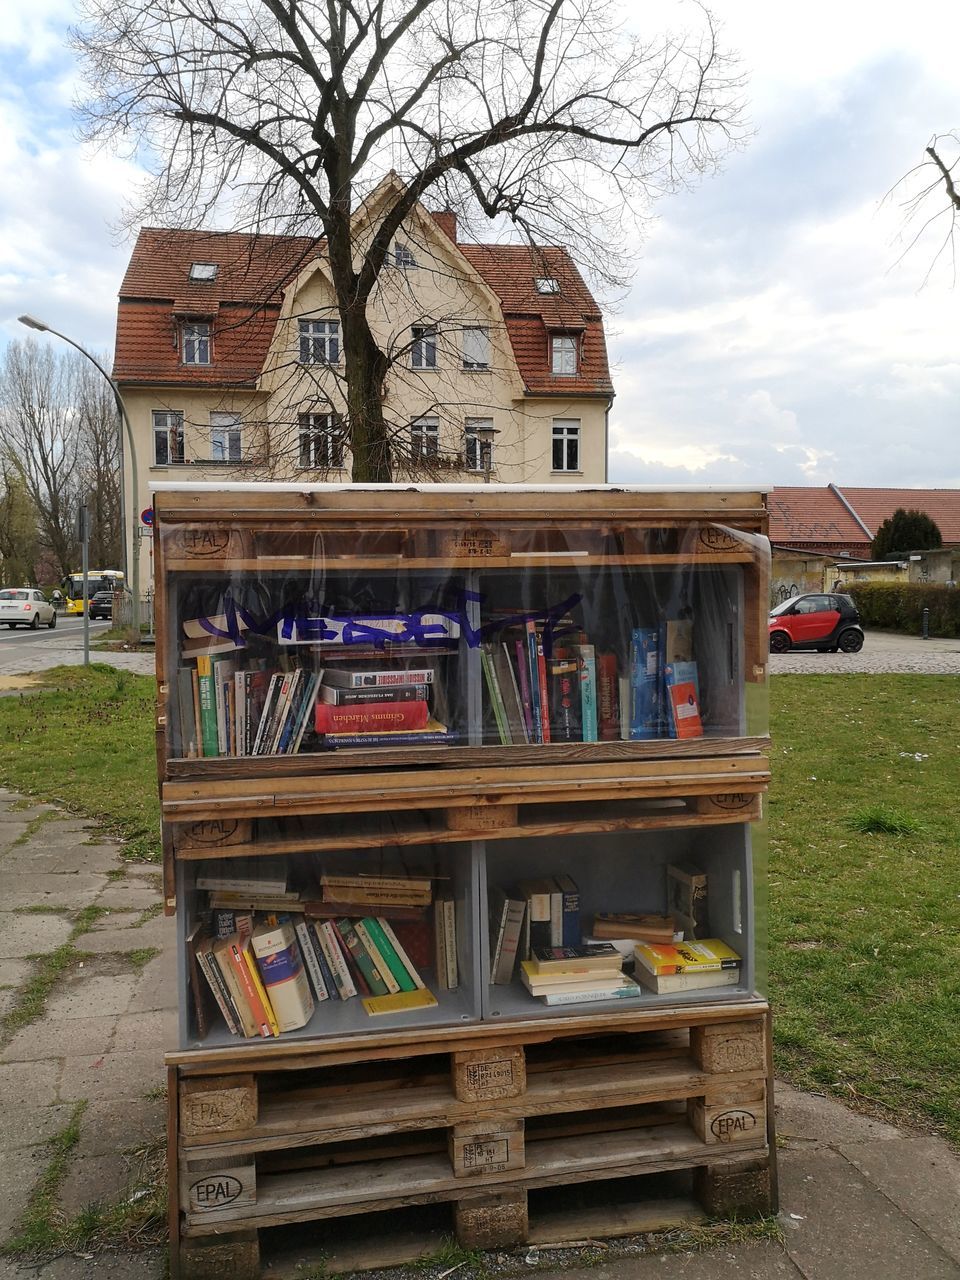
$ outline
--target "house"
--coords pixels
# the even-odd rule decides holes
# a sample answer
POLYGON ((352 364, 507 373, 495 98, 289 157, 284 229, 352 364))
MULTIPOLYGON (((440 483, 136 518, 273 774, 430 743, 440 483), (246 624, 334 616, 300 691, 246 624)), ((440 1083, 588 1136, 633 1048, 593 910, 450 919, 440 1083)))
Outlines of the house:
MULTIPOLYGON (((191 479, 348 481, 351 471, 350 447, 343 430, 344 390, 340 327, 323 239, 146 228, 141 230, 120 290, 114 374, 128 411, 139 460, 137 494, 127 469, 125 490, 138 512, 149 505, 149 481, 176 479, 189 467, 191 479)), ((601 313, 568 253, 562 248, 460 242, 455 214, 416 207, 397 236, 369 307, 372 330, 391 361, 383 404, 394 452, 394 475, 463 482, 584 483, 606 480, 607 416, 613 398, 601 313)), ((389 195, 389 178, 355 215, 359 241, 376 221, 378 201, 389 195)))
POLYGON ((769 534, 773 552, 772 595, 775 600, 805 592, 827 590, 835 581, 868 580, 948 581, 952 578, 956 554, 929 553, 905 568, 898 561, 883 567, 864 567, 871 557, 871 545, 880 525, 900 508, 922 510, 938 524, 945 548, 960 548, 960 490, 841 487, 831 483, 825 487, 786 486, 773 488, 769 496, 770 525, 769 534))

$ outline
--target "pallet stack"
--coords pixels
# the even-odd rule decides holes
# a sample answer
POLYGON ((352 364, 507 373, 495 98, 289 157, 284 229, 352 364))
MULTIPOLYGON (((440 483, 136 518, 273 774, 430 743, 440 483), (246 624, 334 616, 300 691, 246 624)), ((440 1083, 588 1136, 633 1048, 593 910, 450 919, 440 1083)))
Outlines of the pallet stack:
POLYGON ((497 1247, 644 1231, 715 1215, 769 1212, 776 1204, 768 1005, 762 995, 762 941, 754 904, 761 873, 750 838, 769 777, 763 711, 767 569, 763 495, 747 493, 652 494, 609 489, 581 493, 399 490, 389 495, 352 486, 212 493, 186 486, 157 491, 159 754, 164 827, 166 901, 182 938, 180 1042, 168 1053, 171 1252, 175 1275, 257 1277, 266 1259, 278 1260, 305 1223, 332 1270, 406 1260, 426 1248, 426 1215, 468 1247, 497 1247), (715 718, 703 738, 503 745, 486 733, 478 656, 462 644, 456 674, 465 732, 457 745, 322 752, 251 759, 187 757, 182 750, 175 694, 183 619, 202 602, 254 580, 261 594, 341 581, 455 576, 478 596, 530 594, 547 556, 554 595, 578 579, 624 573, 637 591, 661 600, 677 574, 677 597, 699 617, 699 656, 715 718), (320 1008, 303 1031, 266 1040, 241 1040, 217 1028, 200 1038, 190 1004, 188 938, 197 916, 196 869, 220 857, 373 857, 386 847, 443 858, 457 903, 460 986, 429 1012, 368 1019, 320 1008), (510 866, 572 871, 593 910, 603 906, 605 889, 622 905, 630 892, 656 893, 667 861, 689 853, 710 867, 717 931, 737 943, 744 965, 739 986, 625 1003, 547 1008, 518 989, 490 985, 486 894, 510 866))

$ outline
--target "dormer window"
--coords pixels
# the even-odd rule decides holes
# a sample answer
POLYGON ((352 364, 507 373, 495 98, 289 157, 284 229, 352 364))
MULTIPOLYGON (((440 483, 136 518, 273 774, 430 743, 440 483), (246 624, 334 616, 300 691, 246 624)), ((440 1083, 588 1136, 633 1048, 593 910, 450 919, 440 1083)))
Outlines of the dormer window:
POLYGON ((209 365, 211 361, 211 324, 207 321, 184 321, 182 328, 182 362, 186 365, 209 365))
POLYGON ((537 292, 541 294, 555 294, 560 292, 560 286, 559 282, 556 278, 548 277, 536 278, 535 283, 537 292))
POLYGON ((578 340, 576 336, 564 334, 554 334, 551 338, 551 371, 553 375, 565 377, 576 377, 578 373, 578 340))
POLYGON ((210 282, 216 279, 218 271, 218 264, 202 262, 196 262, 191 264, 189 275, 189 279, 194 282, 210 282))
POLYGON ((396 267, 409 269, 416 268, 417 264, 416 260, 412 252, 407 245, 401 242, 397 241, 394 246, 394 264, 396 267))

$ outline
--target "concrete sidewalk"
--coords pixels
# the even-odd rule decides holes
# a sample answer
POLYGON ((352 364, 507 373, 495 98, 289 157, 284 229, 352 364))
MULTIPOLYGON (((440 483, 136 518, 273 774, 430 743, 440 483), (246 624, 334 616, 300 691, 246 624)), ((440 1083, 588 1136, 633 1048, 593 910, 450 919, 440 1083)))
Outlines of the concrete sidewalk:
MULTIPOLYGON (((41 1018, 0 1039, 0 1242, 15 1236, 56 1150, 50 1143, 73 1123, 79 1131, 53 1195, 53 1213, 72 1218, 90 1206, 137 1204, 148 1190, 164 1140, 162 1046, 170 1040, 175 981, 170 929, 159 914, 159 868, 120 862, 117 845, 99 836, 91 823, 0 790, 0 1014, 16 1008, 38 975, 47 974, 51 984, 41 1018)), ((783 1245, 771 1241, 691 1254, 639 1253, 590 1267, 591 1280, 863 1280, 960 1280, 960 1161, 944 1142, 863 1118, 832 1101, 777 1085, 783 1245)), ((0 1280, 161 1280, 166 1271, 163 1249, 153 1247, 80 1256, 65 1253, 42 1267, 0 1259, 0 1280)))

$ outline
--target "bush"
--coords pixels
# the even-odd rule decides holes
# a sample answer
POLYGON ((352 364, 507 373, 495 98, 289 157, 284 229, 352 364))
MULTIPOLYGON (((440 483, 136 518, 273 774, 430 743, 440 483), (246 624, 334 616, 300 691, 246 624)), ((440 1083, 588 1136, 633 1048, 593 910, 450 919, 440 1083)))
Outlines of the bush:
POLYGON ((864 625, 921 636, 923 608, 929 609, 929 632, 931 636, 948 638, 960 636, 960 589, 936 584, 896 584, 886 583, 866 584, 854 583, 844 587, 856 602, 864 625))

